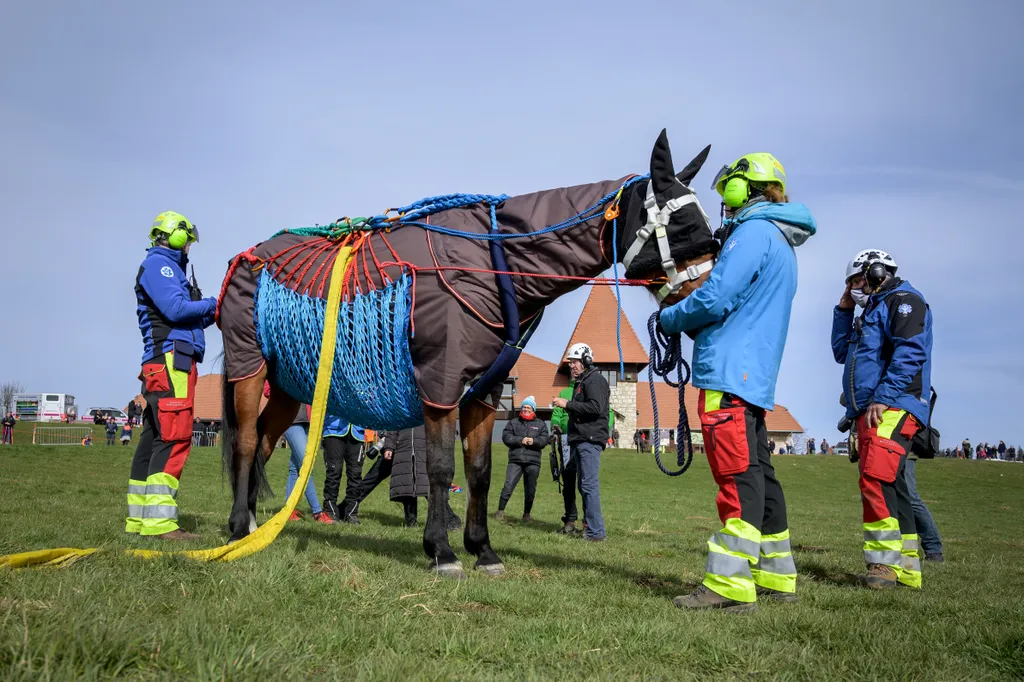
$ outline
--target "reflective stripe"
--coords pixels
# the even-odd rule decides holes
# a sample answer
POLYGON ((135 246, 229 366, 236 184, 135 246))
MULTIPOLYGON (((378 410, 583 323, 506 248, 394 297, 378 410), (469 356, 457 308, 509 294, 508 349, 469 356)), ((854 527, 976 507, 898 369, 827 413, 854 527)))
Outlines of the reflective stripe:
POLYGON ((148 476, 145 482, 147 486, 160 485, 165 485, 175 489, 179 489, 179 480, 170 474, 160 472, 148 476))
POLYGON ((902 561, 903 567, 905 570, 921 572, 921 566, 920 559, 915 556, 911 557, 911 556, 904 555, 902 561))
POLYGON ((151 484, 146 486, 146 491, 148 495, 154 495, 169 496, 172 498, 176 497, 178 490, 167 485, 155 485, 151 484))
POLYGON ((901 566, 902 557, 900 551, 896 550, 869 550, 865 549, 864 554, 865 562, 868 564, 878 563, 876 564, 883 564, 895 567, 901 566))
POLYGON ((755 585, 767 588, 781 592, 794 593, 796 590, 796 575, 783 575, 760 570, 756 568, 752 570, 752 575, 755 585))
POLYGON ((705 403, 704 412, 711 412, 721 409, 721 401, 724 395, 722 391, 709 390, 705 390, 705 403))
POLYGON ((760 553, 763 555, 774 555, 790 553, 791 551, 790 539, 788 538, 782 540, 766 541, 763 537, 760 546, 760 553))
POLYGON ((741 577, 751 578, 750 566, 750 562, 745 558, 715 551, 709 551, 705 568, 706 573, 724 577, 742 576, 741 577))
POLYGON ((891 440, 893 432, 898 424, 901 418, 906 414, 906 410, 886 410, 883 414, 882 418, 877 428, 877 433, 879 437, 891 440))
POLYGON ((760 544, 751 540, 746 539, 722 532, 717 532, 709 540, 709 546, 715 544, 732 552, 744 555, 752 560, 756 559, 759 552, 760 544))
POLYGON ((864 541, 883 541, 887 542, 892 541, 901 541, 902 543, 903 538, 899 530, 864 530, 864 541))
POLYGON ((761 557, 756 567, 759 570, 771 573, 783 575, 796 575, 797 571, 791 554, 780 557, 761 557))
POLYGON ((922 587, 922 575, 918 562, 917 569, 909 569, 901 566, 896 568, 898 582, 904 585, 916 588, 922 587))
POLYGON ((165 505, 160 505, 156 506, 149 506, 143 507, 143 522, 147 519, 177 519, 178 514, 178 510, 177 506, 165 505))
POLYGON ((144 506, 139 505, 128 504, 128 513, 129 521, 134 520, 141 520, 143 517, 143 512, 144 506))
POLYGON ((165 353, 165 361, 168 374, 175 398, 184 398, 188 397, 188 381, 190 373, 178 370, 174 368, 174 355, 172 351, 165 353))
POLYGON ((136 483, 130 483, 128 487, 128 495, 146 495, 146 485, 144 482, 140 484, 136 483))

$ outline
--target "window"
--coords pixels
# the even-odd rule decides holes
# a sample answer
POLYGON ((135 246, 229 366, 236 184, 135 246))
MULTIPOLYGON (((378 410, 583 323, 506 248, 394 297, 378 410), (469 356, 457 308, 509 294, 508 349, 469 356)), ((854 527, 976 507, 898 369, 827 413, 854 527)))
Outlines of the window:
POLYGON ((47 394, 44 399, 48 402, 55 402, 59 401, 59 395, 55 394, 47 394))
POLYGON ((618 370, 600 370, 600 374, 608 381, 609 387, 613 388, 617 385, 618 375, 618 370))

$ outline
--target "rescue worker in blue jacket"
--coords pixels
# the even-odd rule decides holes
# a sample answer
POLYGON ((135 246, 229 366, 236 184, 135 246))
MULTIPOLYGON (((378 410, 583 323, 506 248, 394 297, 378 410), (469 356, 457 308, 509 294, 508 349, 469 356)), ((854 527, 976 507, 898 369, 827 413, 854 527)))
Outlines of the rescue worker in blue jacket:
POLYGON ((906 462, 915 433, 928 422, 931 379, 932 315, 923 295, 896 275, 897 264, 885 251, 871 249, 859 252, 847 266, 846 288, 833 314, 832 347, 836 361, 843 364, 843 398, 847 418, 854 422, 859 462, 863 514, 864 556, 867 567, 866 585, 874 589, 890 588, 899 583, 913 587, 921 587, 921 569, 918 554, 918 537, 906 477, 906 462), (863 307, 863 313, 855 318, 855 307, 863 307))
POLYGON ((336 521, 359 525, 357 512, 360 486, 362 479, 362 466, 364 450, 365 430, 338 417, 329 415, 325 418, 322 443, 324 451, 325 475, 323 508, 326 513, 336 521), (347 476, 346 494, 339 511, 338 500, 341 477, 344 468, 347 476))
POLYGON ((722 196, 725 219, 716 237, 723 243, 717 262, 705 281, 691 295, 661 310, 658 322, 668 334, 684 332, 694 339, 692 384, 699 389, 698 408, 707 456, 718 488, 717 505, 723 528, 710 538, 704 581, 693 593, 675 598, 677 607, 692 609, 720 609, 737 612, 755 610, 757 594, 785 602, 796 601, 796 571, 791 552, 785 499, 770 458, 764 412, 774 408, 774 394, 797 284, 796 248, 816 232, 816 223, 805 205, 787 203, 785 170, 772 154, 756 153, 744 156, 720 171, 713 186, 722 196))
POLYGON ((138 322, 144 345, 140 378, 146 406, 142 415, 143 430, 130 469, 126 532, 169 540, 199 539, 198 535, 179 529, 176 498, 182 470, 189 455, 191 446, 197 364, 203 361, 205 350, 204 329, 213 324, 217 301, 212 297, 203 298, 194 277, 186 278, 189 248, 198 238, 198 229, 180 213, 168 211, 157 215, 150 230, 151 245, 139 269, 135 286, 138 322))

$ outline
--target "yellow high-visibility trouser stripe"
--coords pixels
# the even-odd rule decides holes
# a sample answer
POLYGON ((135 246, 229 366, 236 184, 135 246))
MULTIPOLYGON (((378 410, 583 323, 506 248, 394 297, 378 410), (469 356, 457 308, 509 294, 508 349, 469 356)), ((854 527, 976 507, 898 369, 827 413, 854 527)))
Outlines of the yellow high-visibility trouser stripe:
POLYGON ((175 398, 184 398, 188 397, 188 381, 190 372, 178 370, 174 368, 174 355, 172 351, 165 353, 165 362, 170 382, 175 398))
POLYGON ((759 560, 756 566, 751 569, 753 579, 756 585, 777 591, 791 593, 795 592, 797 572, 791 551, 789 529, 776 534, 762 535, 759 560))
POLYGON ((922 576, 919 552, 919 542, 917 534, 902 534, 901 564, 896 569, 899 583, 919 589, 922 585, 922 576))
POLYGON ((866 564, 884 564, 898 570, 902 564, 901 554, 903 545, 898 520, 892 516, 878 521, 863 524, 864 534, 864 556, 866 564))
POLYGON ((750 568, 757 563, 761 538, 761 532, 740 518, 727 519, 724 527, 708 540, 708 553, 703 584, 715 593, 732 600, 744 602, 754 602, 756 598, 756 588, 750 568))
POLYGON ((704 412, 711 412, 721 409, 721 402, 724 396, 724 393, 720 391, 710 390, 704 390, 705 400, 704 412))
POLYGON ((888 410, 883 413, 882 418, 877 428, 877 432, 880 438, 891 439, 896 426, 906 413, 906 410, 888 410))

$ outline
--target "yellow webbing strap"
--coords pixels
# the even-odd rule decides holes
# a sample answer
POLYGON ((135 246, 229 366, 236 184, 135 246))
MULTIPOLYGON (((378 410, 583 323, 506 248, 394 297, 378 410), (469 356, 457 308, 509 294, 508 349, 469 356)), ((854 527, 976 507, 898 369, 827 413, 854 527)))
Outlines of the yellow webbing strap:
MULTIPOLYGON (((331 379, 337 336, 337 323, 344 273, 351 256, 352 247, 343 247, 339 251, 332 268, 318 370, 311 413, 307 446, 297 481, 284 507, 255 531, 237 542, 210 549, 173 552, 150 550, 126 550, 127 554, 148 559, 174 555, 202 561, 231 561, 259 551, 271 544, 283 528, 305 491, 320 444, 331 379)), ((66 566, 83 557, 102 550, 99 548, 57 548, 0 556, 0 565, 15 568, 35 566, 66 566)))

